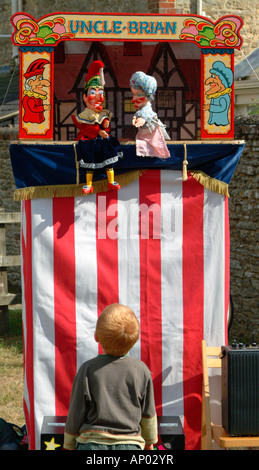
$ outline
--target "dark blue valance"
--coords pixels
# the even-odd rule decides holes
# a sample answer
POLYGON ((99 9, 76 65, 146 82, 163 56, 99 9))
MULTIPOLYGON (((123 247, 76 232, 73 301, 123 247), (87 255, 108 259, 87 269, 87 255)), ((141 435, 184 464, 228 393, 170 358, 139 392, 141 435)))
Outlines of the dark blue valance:
MULTIPOLYGON (((73 143, 30 143, 17 142, 10 144, 10 154, 15 182, 17 189, 39 186, 75 184, 77 175, 75 153, 73 143)), ((200 171, 208 176, 224 183, 229 184, 242 153, 244 142, 210 143, 197 141, 199 142, 186 144, 188 171, 200 171)), ((119 174, 129 171, 143 169, 153 169, 182 170, 185 148, 183 143, 167 144, 172 156, 168 159, 162 159, 151 157, 137 157, 135 144, 127 143, 122 145, 123 157, 114 165, 115 173, 119 174)), ((94 180, 106 179, 106 171, 95 171, 94 180)), ((79 177, 79 183, 85 183, 85 172, 80 168, 79 177)))

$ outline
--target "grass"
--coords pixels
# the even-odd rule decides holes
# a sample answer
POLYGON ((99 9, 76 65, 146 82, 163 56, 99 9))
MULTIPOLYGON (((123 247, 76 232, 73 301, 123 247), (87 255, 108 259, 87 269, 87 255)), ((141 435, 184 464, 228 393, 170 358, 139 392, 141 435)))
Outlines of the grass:
POLYGON ((0 337, 0 417, 19 426, 23 426, 25 422, 23 411, 23 350, 22 327, 22 313, 20 309, 9 310, 9 333, 2 337, 0 337))

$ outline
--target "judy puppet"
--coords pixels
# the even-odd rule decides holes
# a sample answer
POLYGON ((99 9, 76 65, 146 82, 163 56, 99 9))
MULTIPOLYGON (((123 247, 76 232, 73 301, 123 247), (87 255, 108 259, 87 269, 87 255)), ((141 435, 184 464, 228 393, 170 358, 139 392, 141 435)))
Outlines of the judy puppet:
POLYGON ((136 137, 136 154, 140 156, 167 158, 171 156, 167 147, 166 140, 170 140, 163 123, 158 118, 157 114, 152 109, 151 102, 154 98, 155 93, 157 89, 157 83, 154 77, 147 75, 143 72, 135 72, 130 79, 130 87, 133 94, 132 102, 135 106, 136 110, 132 123, 138 130, 136 137))

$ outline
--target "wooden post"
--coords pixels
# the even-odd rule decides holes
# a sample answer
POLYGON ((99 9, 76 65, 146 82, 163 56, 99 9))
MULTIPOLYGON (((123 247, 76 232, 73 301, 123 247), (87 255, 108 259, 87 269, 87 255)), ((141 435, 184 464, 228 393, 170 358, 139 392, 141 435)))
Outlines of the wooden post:
POLYGON ((8 334, 9 328, 9 320, 8 307, 12 301, 15 297, 15 294, 8 293, 8 289, 7 266, 17 266, 21 264, 21 260, 20 255, 12 256, 6 256, 6 223, 20 222, 20 213, 5 213, 3 208, 0 208, 0 335, 8 334))

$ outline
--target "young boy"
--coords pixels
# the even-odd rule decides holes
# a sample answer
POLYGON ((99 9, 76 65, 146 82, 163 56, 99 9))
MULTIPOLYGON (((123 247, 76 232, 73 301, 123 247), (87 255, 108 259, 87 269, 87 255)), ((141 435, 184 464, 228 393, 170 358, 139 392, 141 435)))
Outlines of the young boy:
POLYGON ((102 347, 104 353, 87 361, 80 367, 74 380, 71 394, 69 410, 64 435, 64 448, 71 450, 117 450, 140 449, 151 450, 157 441, 157 420, 154 399, 153 385, 150 371, 143 362, 126 355, 139 338, 139 323, 133 311, 128 307, 118 304, 112 304, 104 309, 96 324, 95 339, 102 347))

